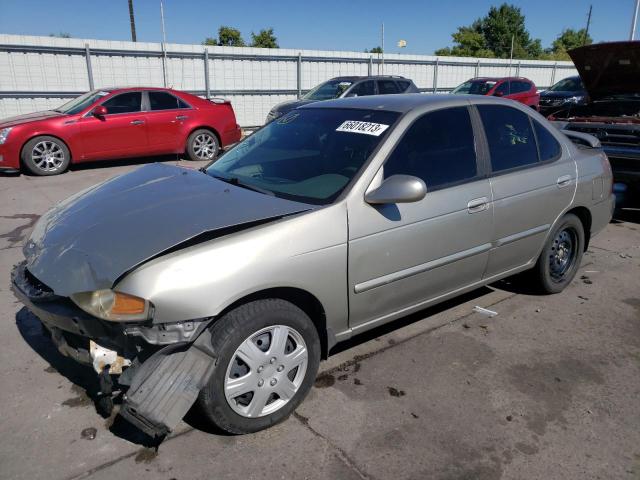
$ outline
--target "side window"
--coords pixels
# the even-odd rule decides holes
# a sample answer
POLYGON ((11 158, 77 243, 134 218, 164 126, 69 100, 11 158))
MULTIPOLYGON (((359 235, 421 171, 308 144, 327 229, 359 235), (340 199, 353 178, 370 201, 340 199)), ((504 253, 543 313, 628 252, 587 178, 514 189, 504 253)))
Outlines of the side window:
POLYGON ((395 82, 391 80, 378 80, 378 86, 379 94, 395 94, 400 93, 398 88, 395 82))
POLYGON ((527 82, 523 81, 515 81, 517 82, 512 82, 512 93, 522 93, 527 92, 531 89, 531 85, 527 82))
POLYGON ((183 108, 180 103, 184 104, 184 102, 180 102, 178 98, 166 92, 160 91, 148 91, 150 106, 150 110, 162 110, 183 108))
POLYGON ((510 87, 510 82, 506 81, 505 81, 498 86, 495 92, 496 93, 500 93, 504 96, 508 96, 511 92, 510 87))
POLYGON ((491 159, 492 171, 497 172, 534 164, 538 162, 538 152, 528 115, 514 108, 500 105, 477 105, 481 117, 488 142, 491 159))
POLYGON ((398 80, 397 83, 399 87, 401 92, 404 92, 409 88, 410 84, 411 83, 405 80, 398 80))
POLYGON ((477 169, 474 136, 468 109, 464 107, 454 107, 428 113, 416 120, 408 129, 384 165, 384 177, 400 174, 412 175, 423 179, 427 186, 428 191, 474 178, 477 174, 477 169))
POLYGON ((533 119, 533 123, 537 139, 540 161, 547 161, 552 160, 560 156, 561 152, 561 147, 559 143, 551 133, 541 124, 537 121, 533 119))
POLYGON ((375 95, 375 86, 373 81, 363 81, 355 86, 349 94, 350 95, 364 96, 375 95))
POLYGON ((117 95, 104 102, 102 105, 106 107, 108 111, 108 114, 114 114, 138 112, 141 112, 141 104, 142 92, 129 92, 117 95))

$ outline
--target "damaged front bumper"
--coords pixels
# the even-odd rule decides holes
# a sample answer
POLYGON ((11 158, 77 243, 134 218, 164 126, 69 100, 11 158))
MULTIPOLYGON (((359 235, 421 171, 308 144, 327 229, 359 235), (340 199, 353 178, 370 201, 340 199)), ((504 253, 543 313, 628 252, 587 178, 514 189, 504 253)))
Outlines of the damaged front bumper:
POLYGON ((49 332, 60 353, 86 365, 91 365, 98 370, 108 363, 112 366, 111 373, 122 373, 119 383, 129 387, 123 397, 120 415, 152 437, 162 437, 174 429, 196 400, 199 393, 209 379, 215 366, 215 354, 211 348, 211 338, 207 327, 211 319, 157 326, 149 325, 134 325, 104 321, 91 316, 80 309, 68 298, 58 296, 49 288, 31 275, 23 262, 15 267, 12 273, 12 288, 16 296, 32 313, 38 317, 49 332))

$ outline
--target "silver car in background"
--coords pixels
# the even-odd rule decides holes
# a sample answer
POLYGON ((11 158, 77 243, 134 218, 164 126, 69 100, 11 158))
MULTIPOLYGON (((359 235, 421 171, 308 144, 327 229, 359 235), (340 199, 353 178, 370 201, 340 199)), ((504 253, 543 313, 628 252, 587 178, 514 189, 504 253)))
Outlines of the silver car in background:
POLYGON ((613 207, 611 167, 594 139, 578 147, 533 110, 510 100, 472 96, 385 95, 314 103, 289 112, 244 140, 200 172, 155 163, 78 193, 42 217, 24 248, 26 260, 13 270, 13 287, 20 300, 41 320, 62 352, 99 369, 110 368, 127 391, 119 414, 149 434, 161 436, 173 429, 196 400, 207 418, 221 429, 238 434, 258 431, 285 419, 301 402, 313 384, 321 357, 327 357, 332 347, 354 335, 497 280, 528 269, 543 292, 559 293, 572 281, 591 238, 610 222, 613 207))

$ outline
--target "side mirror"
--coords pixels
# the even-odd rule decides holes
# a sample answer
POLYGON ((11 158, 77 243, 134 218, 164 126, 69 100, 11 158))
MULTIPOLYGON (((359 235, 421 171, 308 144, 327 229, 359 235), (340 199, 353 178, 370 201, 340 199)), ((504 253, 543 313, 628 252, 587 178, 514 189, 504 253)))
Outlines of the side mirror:
POLYGON ((500 91, 496 91, 493 95, 497 97, 503 97, 504 95, 504 93, 500 91))
POLYGON ((426 185, 422 179, 408 175, 394 175, 384 180, 379 187, 365 194, 365 201, 371 205, 402 203, 410 203, 419 201, 423 199, 427 193, 427 189, 426 185))
POLYGON ((108 111, 106 107, 102 105, 98 105, 100 106, 95 107, 92 113, 93 116, 98 117, 102 117, 106 115, 107 115, 108 111))

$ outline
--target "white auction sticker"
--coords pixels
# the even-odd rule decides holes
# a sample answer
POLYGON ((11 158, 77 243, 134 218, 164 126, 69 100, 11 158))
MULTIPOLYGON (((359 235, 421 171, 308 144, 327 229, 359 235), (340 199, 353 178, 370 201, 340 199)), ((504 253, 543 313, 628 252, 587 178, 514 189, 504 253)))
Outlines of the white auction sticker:
POLYGON ((336 130, 340 132, 347 132, 365 134, 369 135, 378 136, 384 132, 390 125, 360 121, 347 120, 340 125, 336 130))

